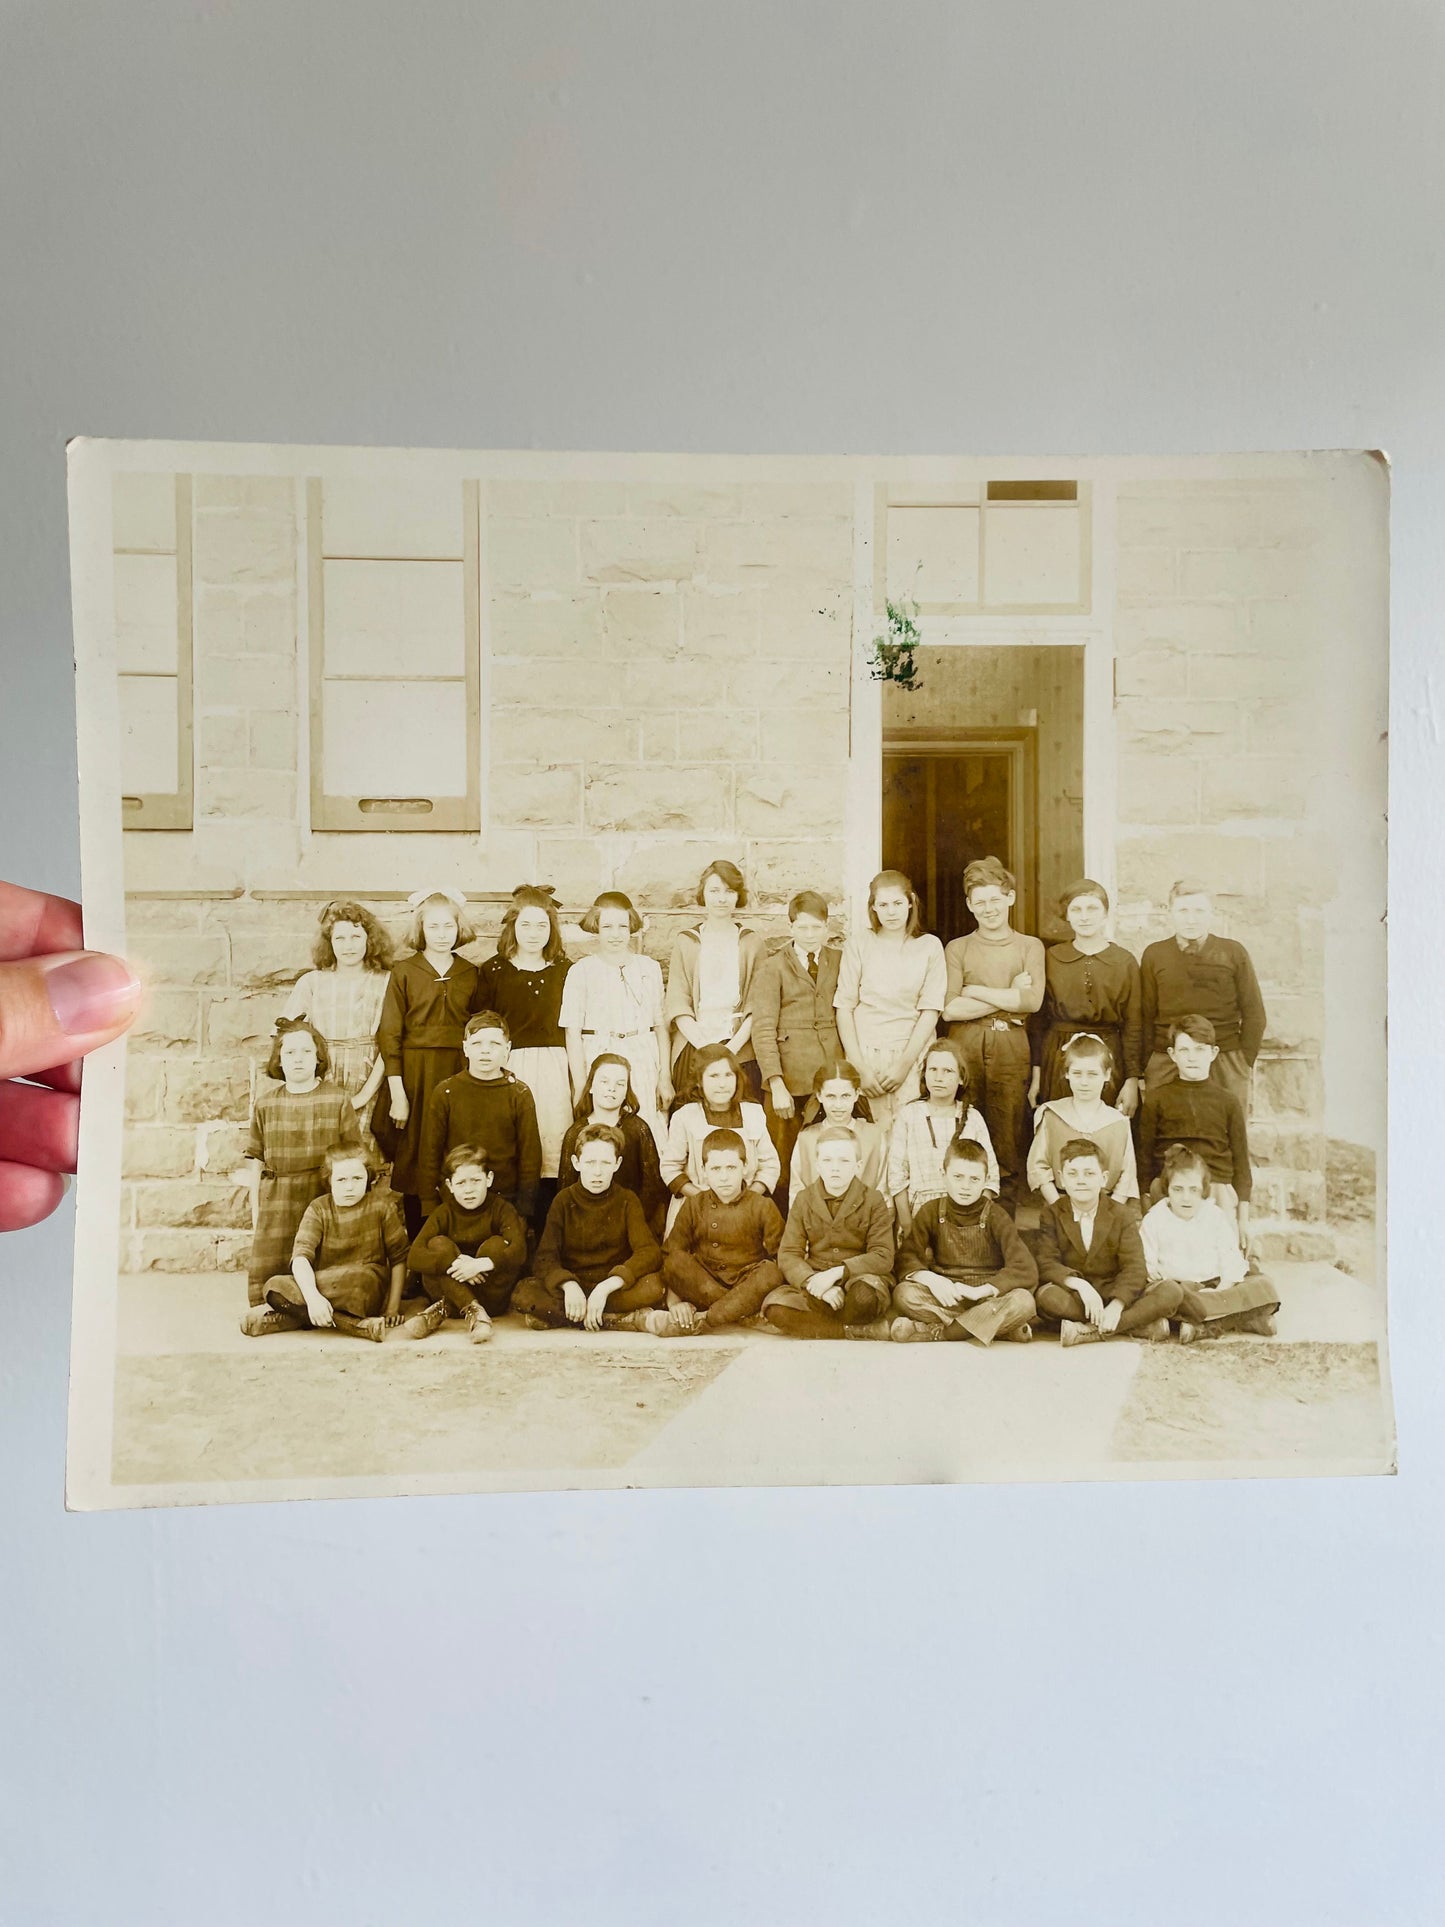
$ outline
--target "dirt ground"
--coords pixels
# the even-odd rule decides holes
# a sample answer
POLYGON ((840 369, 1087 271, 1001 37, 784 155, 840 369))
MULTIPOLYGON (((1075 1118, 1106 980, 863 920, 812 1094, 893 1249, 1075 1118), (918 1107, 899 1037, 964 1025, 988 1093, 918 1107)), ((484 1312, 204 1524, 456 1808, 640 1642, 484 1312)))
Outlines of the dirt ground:
POLYGON ((457 1326, 418 1344, 391 1334, 381 1346, 312 1331, 248 1341, 236 1327, 245 1296, 243 1279, 142 1277, 122 1282, 112 1472, 118 1485, 178 1487, 374 1477, 511 1485, 831 1483, 1108 1476, 1123 1468, 1246 1465, 1329 1472, 1389 1463, 1391 1429, 1382 1376, 1383 1299, 1374 1287, 1331 1266, 1276 1266, 1283 1301, 1276 1339, 1218 1338, 1185 1348, 1118 1342, 1066 1351, 1044 1334, 1029 1346, 803 1344, 763 1332, 669 1340, 627 1333, 528 1332, 517 1319, 500 1319, 492 1343, 473 1347, 457 1326))
POLYGON ((1369 1344, 1213 1342, 1188 1347, 1152 1346, 1144 1351, 1113 1437, 1118 1458, 1135 1461, 1245 1459, 1274 1462, 1332 1457, 1366 1460, 1383 1447, 1380 1373, 1377 1348, 1369 1344))

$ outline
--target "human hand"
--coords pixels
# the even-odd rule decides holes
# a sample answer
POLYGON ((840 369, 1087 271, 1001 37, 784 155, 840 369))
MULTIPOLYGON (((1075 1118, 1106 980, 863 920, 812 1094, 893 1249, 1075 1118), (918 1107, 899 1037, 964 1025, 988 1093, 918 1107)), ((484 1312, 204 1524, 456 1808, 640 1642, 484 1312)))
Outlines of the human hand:
POLYGON ((358 1096, 353 1096, 350 1100, 353 1110, 359 1114, 365 1111, 368 1100, 358 1096))
POLYGON ((845 1277, 845 1267, 841 1264, 815 1272, 809 1282, 809 1290, 819 1296, 834 1287, 841 1285, 845 1277))
POLYGON ((836 1312, 842 1310, 845 1297, 844 1289, 840 1283, 828 1287, 815 1290, 813 1294, 823 1303, 836 1312))
POLYGON ((792 1096, 782 1078, 775 1078, 770 1081, 769 1088, 773 1112, 778 1118, 791 1118, 796 1113, 792 1096))
POLYGON ((1027 1092, 1027 1102, 1030 1108, 1037 1108, 1041 1089, 1041 1067, 1034 1067, 1027 1092))
POLYGON ((399 1128, 404 1128, 409 1120, 410 1110, 410 1104, 408 1099, 404 1094, 400 1096, 393 1096, 391 1103, 391 1117, 394 1124, 399 1128))
POLYGON ((1115 1100, 1115 1106, 1125 1118, 1132 1118, 1138 1110, 1139 1102, 1139 1081, 1135 1078, 1127 1078, 1121 1086, 1115 1100))
POLYGON ((600 1330, 603 1318, 611 1292, 620 1286, 620 1280, 613 1276, 598 1283, 587 1295, 584 1322, 585 1329, 592 1331, 600 1330))
POLYGON ((586 1316, 588 1308, 588 1298, 580 1284, 573 1280, 567 1280, 564 1285, 564 1308, 567 1319, 574 1324, 581 1324, 586 1316))
POLYGON ((1083 1302, 1087 1322, 1094 1327, 1099 1327, 1104 1311, 1103 1301, 1098 1291, 1088 1280, 1076 1276, 1069 1279, 1068 1283, 1083 1302))
POLYGON ((1030 990, 1034 987, 1032 975, 1028 970, 1022 970, 1012 978, 1010 987, 1015 990, 1030 990))
POLYGON ((483 1275, 482 1262, 475 1258, 459 1255, 448 1269, 448 1275, 458 1283, 470 1284, 483 1275))
POLYGON ((334 1310, 330 1302, 318 1292, 308 1296, 306 1300, 308 1316, 313 1327, 323 1329, 335 1327, 334 1310))
POLYGON ((657 1082, 657 1092, 659 1107, 664 1111, 672 1103, 675 1093, 674 1086, 670 1077, 666 1072, 660 1072, 657 1082))
POLYGON ((84 950, 80 907, 68 900, 0 882, 0 1081, 0 1128, 0 1231, 23 1229, 44 1219, 58 1206, 65 1188, 62 1173, 74 1172, 79 1118, 80 1058, 123 1034, 135 1017, 143 995, 139 977, 119 958, 84 950))
POLYGON ((990 1282, 986 1282, 971 1286, 965 1285, 960 1287, 960 1295, 974 1302, 981 1302, 986 1299, 998 1295, 997 1286, 990 1282))
POLYGON ((1118 1300, 1113 1300, 1105 1307, 1098 1323, 1098 1328, 1105 1332, 1113 1332, 1117 1329, 1122 1315, 1123 1307, 1122 1302, 1118 1300))
POLYGON ((957 1281, 953 1280, 942 1274, 929 1273, 926 1280, 929 1290, 940 1305, 947 1309, 953 1309, 961 1302, 965 1294, 963 1286, 957 1281))

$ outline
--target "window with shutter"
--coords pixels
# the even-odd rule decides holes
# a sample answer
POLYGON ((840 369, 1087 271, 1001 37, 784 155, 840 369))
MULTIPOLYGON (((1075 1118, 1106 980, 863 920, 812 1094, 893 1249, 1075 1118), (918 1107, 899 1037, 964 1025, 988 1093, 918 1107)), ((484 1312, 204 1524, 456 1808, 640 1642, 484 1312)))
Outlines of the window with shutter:
POLYGON ((192 544, 191 479, 188 475, 121 473, 112 478, 114 611, 118 696, 120 715, 123 826, 128 829, 189 830, 193 823, 192 620, 192 544))
POLYGON ((326 831, 476 831, 480 826, 480 609, 478 487, 472 482, 312 480, 308 484, 311 787, 311 827, 326 831))

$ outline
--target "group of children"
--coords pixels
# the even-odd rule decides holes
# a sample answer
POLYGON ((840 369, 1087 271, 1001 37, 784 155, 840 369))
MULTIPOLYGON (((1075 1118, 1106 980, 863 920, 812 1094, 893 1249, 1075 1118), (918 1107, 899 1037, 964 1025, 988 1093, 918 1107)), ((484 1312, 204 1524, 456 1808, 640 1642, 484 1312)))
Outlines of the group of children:
POLYGON ((597 949, 569 964, 550 891, 515 892, 494 957, 479 968, 455 954, 473 936, 462 899, 442 890, 413 898, 412 954, 389 968, 384 933, 360 904, 327 906, 315 958, 281 1018, 249 1148, 260 1170, 246 1333, 323 1324, 377 1342, 390 1327, 421 1340, 455 1317, 479 1343, 508 1309, 538 1328, 569 1325, 681 1336, 755 1323, 798 1338, 1028 1340, 1037 1326, 1057 1329, 1064 1343, 1273 1330, 1274 1291, 1248 1259, 1250 1174, 1244 1103, 1264 1010, 1243 948, 1209 933, 1207 893, 1181 883, 1170 896, 1175 935, 1135 960, 1104 937, 1107 893, 1084 879, 1061 902, 1076 940, 1049 950, 1012 929, 1013 877, 990 858, 964 874, 977 931, 944 947, 924 933, 909 879, 884 871, 870 886, 869 931, 841 947, 829 939, 827 902, 804 891, 789 904, 790 939, 769 950, 733 916, 747 895, 734 865, 712 863, 698 886, 703 923, 678 939, 669 976, 632 946, 642 919, 621 893, 604 893, 586 920, 597 949), (1039 1197, 1039 1227, 1021 1234, 1014 1219, 1024 1183, 1039 1197), (349 1035, 330 1040, 315 1020, 328 1011, 349 1035), (371 1056, 354 1028, 375 1008, 371 1056), (409 1281, 422 1306, 402 1318, 409 1281))

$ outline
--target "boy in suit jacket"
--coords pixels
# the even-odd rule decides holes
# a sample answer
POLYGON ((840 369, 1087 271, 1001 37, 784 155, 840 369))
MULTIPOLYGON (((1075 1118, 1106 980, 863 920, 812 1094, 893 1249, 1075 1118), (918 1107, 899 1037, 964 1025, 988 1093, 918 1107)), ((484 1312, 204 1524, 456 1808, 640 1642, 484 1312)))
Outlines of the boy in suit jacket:
POLYGON ((829 1126, 820 1134, 817 1153, 819 1177, 793 1200, 777 1260, 786 1282, 767 1294, 762 1315, 779 1331, 802 1338, 888 1339, 894 1243, 891 1217, 883 1195, 860 1182, 858 1141, 846 1126, 829 1126))
POLYGON ((1073 1139, 1062 1148, 1060 1181, 1064 1195, 1042 1212, 1037 1259, 1041 1281, 1035 1300, 1040 1319, 1059 1326, 1062 1345, 1068 1346, 1120 1336, 1136 1336, 1158 1341, 1169 1337, 1168 1319, 1178 1312, 1182 1289, 1171 1281, 1149 1282, 1139 1229, 1125 1207, 1103 1195, 1105 1173, 1100 1151, 1089 1139, 1073 1139))
POLYGON ((843 1056, 833 1008, 842 948, 829 940, 827 902, 818 892, 797 892, 788 905, 792 941, 770 952, 758 966, 751 983, 747 1007, 752 1019, 751 1040, 762 1081, 769 1132, 778 1153, 783 1175, 774 1195, 780 1209, 787 1209, 789 1167, 804 1110, 819 1068, 843 1056))

